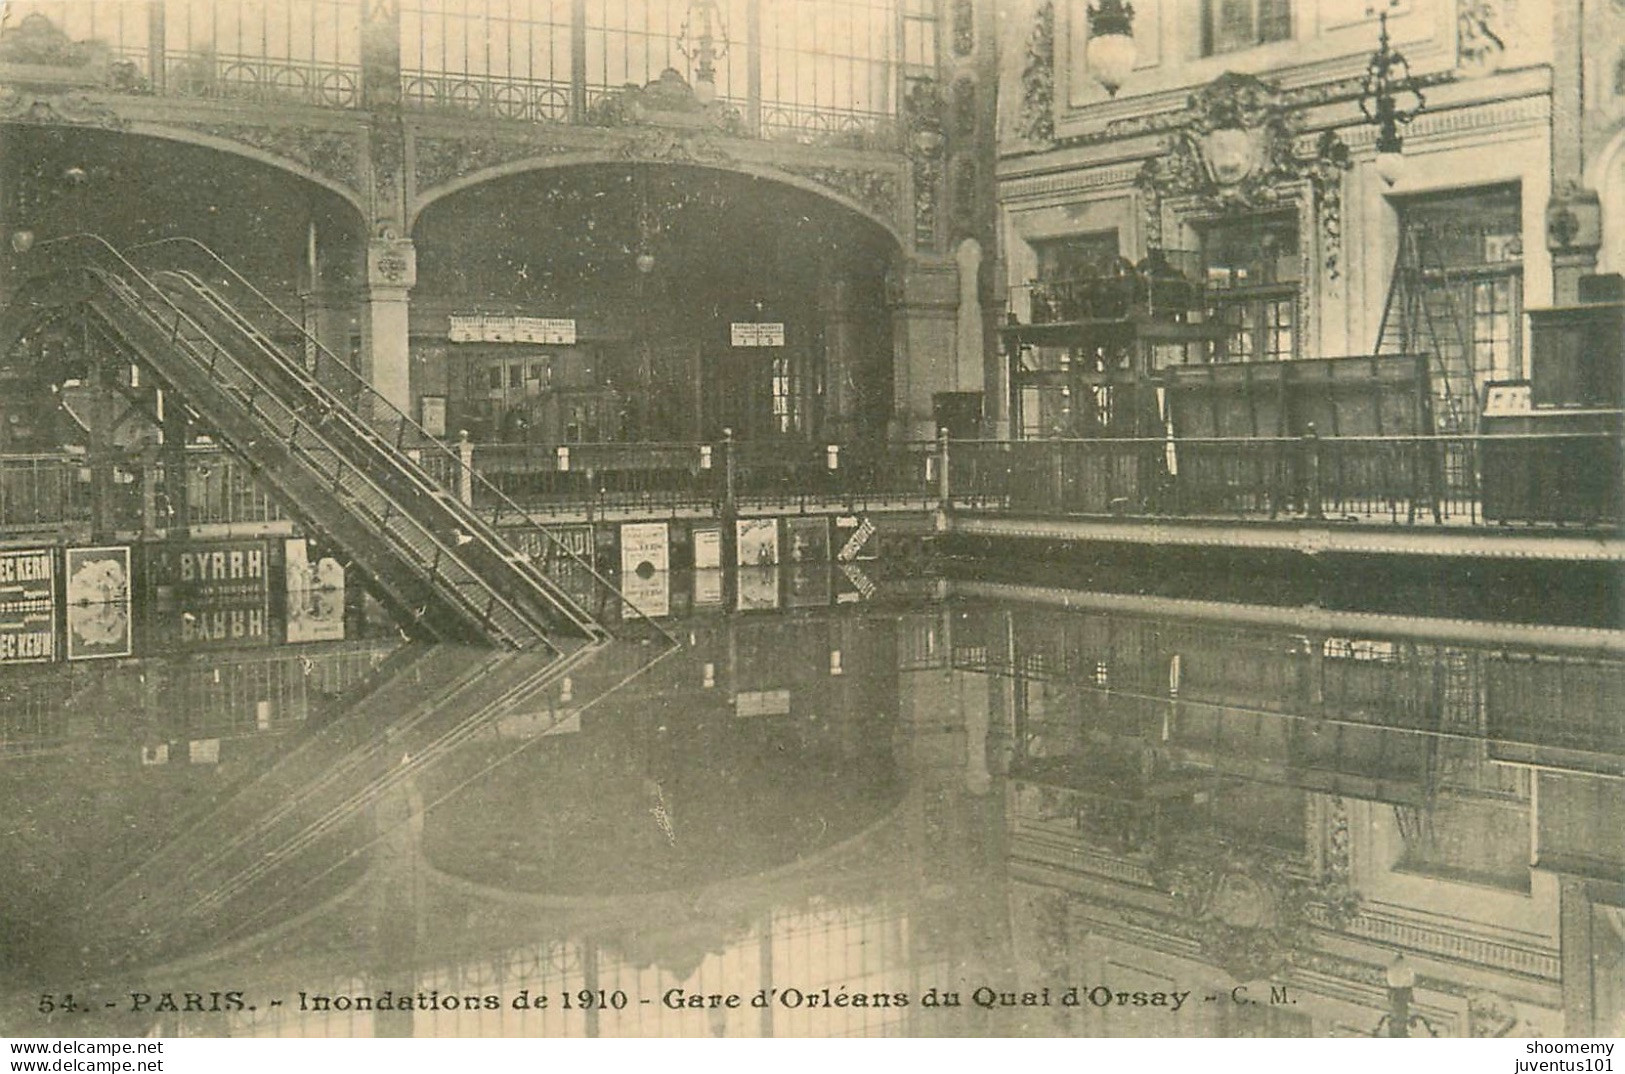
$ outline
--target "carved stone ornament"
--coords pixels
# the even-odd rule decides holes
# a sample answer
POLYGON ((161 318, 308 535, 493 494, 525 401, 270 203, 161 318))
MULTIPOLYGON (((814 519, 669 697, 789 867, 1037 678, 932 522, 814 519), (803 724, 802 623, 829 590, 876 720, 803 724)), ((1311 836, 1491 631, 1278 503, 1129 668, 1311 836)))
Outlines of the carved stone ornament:
POLYGON ((1550 199, 1546 212, 1547 248, 1554 253, 1592 253, 1600 248, 1602 239, 1602 215, 1600 199, 1596 192, 1584 189, 1572 180, 1561 183, 1550 199))
POLYGON ((929 247, 935 245, 938 229, 943 171, 942 155, 945 142, 944 127, 947 106, 943 93, 934 79, 924 78, 914 81, 904 102, 905 125, 909 138, 906 150, 911 160, 914 192, 914 223, 915 241, 918 246, 929 247))
POLYGON ((1458 0, 1457 9, 1458 33, 1458 62, 1462 67, 1483 70, 1491 69, 1498 65, 1507 48, 1501 32, 1501 3, 1497 0, 1458 0))
POLYGON ((893 221, 897 219, 900 199, 898 174, 892 172, 828 166, 810 166, 780 165, 783 170, 810 180, 839 194, 868 210, 882 220, 893 221))
POLYGON ((74 41, 44 14, 34 13, 26 16, 13 28, 0 35, 0 64, 13 64, 42 67, 71 68, 99 68, 105 66, 109 53, 107 45, 96 41, 74 41))
POLYGON ((360 189, 360 153, 355 134, 344 132, 313 130, 300 125, 186 124, 186 128, 219 139, 241 143, 296 163, 313 173, 336 181, 353 189, 360 189))
POLYGON ((129 125, 116 111, 98 99, 82 92, 52 93, 23 92, 9 87, 0 87, 0 122, 36 125, 90 126, 111 129, 123 129, 129 125))
POLYGON ((1262 852, 1210 844, 1185 843, 1177 849, 1173 862, 1157 870, 1159 883, 1169 891, 1178 912, 1172 929, 1199 945, 1204 958, 1242 982, 1272 977, 1296 961, 1299 952, 1312 947, 1315 926, 1342 928, 1358 909, 1358 896, 1344 883, 1328 879, 1312 881, 1298 874, 1289 864, 1262 852))
POLYGON ((415 248, 412 242, 395 237, 392 231, 369 242, 368 251, 368 282, 373 287, 409 289, 416 283, 416 265, 415 248))
POLYGON ((1022 94, 1017 133, 1026 140, 1047 144, 1054 140, 1054 29, 1055 17, 1053 0, 1044 0, 1035 11, 1033 27, 1028 39, 1026 57, 1021 76, 1022 94))
POLYGON ((744 133, 743 120, 737 109, 721 101, 703 102, 685 78, 676 69, 666 68, 658 78, 641 86, 631 83, 599 99, 589 111, 589 123, 602 126, 648 125, 702 130, 708 129, 736 135, 744 133))
POLYGON ((1352 165, 1348 149, 1333 131, 1324 131, 1306 152, 1300 150, 1290 115, 1275 87, 1254 76, 1227 72, 1189 96, 1184 124, 1169 135, 1164 153, 1145 162, 1136 182, 1146 197, 1148 236, 1160 243, 1161 202, 1168 197, 1194 198, 1205 211, 1218 214, 1254 212, 1290 201, 1298 183, 1310 182, 1323 234, 1328 275, 1338 278, 1341 237, 1341 174, 1352 165))
POLYGON ((454 136, 448 137, 418 136, 413 141, 413 177, 416 191, 421 192, 446 182, 495 166, 577 148, 569 145, 546 143, 533 140, 501 140, 486 136, 454 136))
POLYGON ((626 159, 674 163, 727 163, 733 160, 733 155, 705 131, 677 131, 654 127, 634 130, 620 146, 620 155, 626 159))

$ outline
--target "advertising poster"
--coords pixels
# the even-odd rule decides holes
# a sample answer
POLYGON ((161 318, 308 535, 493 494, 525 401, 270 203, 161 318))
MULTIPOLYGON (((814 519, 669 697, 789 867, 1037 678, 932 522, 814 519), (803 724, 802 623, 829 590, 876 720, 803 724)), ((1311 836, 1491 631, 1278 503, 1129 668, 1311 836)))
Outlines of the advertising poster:
POLYGON ((47 662, 56 659, 56 589, 55 554, 52 549, 0 550, 0 664, 47 662))
POLYGON ((694 571, 693 586, 693 605, 697 608, 720 607, 724 602, 724 582, 723 571, 719 569, 703 569, 694 571))
POLYGON ((786 602, 788 607, 812 607, 830 604, 831 568, 827 563, 805 563, 787 567, 786 592, 786 602))
POLYGON ((751 518, 736 520, 737 555, 736 565, 742 567, 761 567, 777 565, 779 561, 778 518, 751 518))
POLYGON ((714 570, 722 567, 722 531, 715 527, 696 527, 692 532, 694 564, 695 570, 714 570))
POLYGON ((770 610, 780 607, 780 569, 775 566, 756 566, 752 567, 741 567, 738 571, 737 609, 741 611, 770 610))
POLYGON ((620 527, 621 572, 620 581, 622 592, 632 607, 652 618, 670 614, 669 529, 667 522, 624 524, 620 527))
POLYGON ((290 538, 285 541, 287 620, 286 624, 287 642, 294 643, 343 640, 345 634, 345 568, 333 555, 324 554, 305 538, 290 538))
POLYGON ((792 564, 829 562, 830 557, 830 529, 828 519, 824 517, 802 517, 785 519, 785 560, 792 564))
POLYGON ((836 560, 843 563, 877 559, 876 526, 867 516, 839 516, 835 519, 833 544, 836 560))
POLYGON ((270 640, 268 608, 268 551, 264 541, 232 541, 153 546, 143 549, 144 575, 143 591, 151 595, 143 619, 150 643, 193 649, 268 644, 270 640))
POLYGON ((130 551, 128 547, 69 548, 66 553, 67 660, 85 660, 127 656, 131 654, 130 551))

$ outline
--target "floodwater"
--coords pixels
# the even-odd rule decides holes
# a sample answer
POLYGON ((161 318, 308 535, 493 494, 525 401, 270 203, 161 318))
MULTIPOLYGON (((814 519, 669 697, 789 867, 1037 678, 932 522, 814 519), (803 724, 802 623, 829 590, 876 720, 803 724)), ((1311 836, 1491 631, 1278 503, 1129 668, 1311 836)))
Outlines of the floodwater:
POLYGON ((0 668, 0 1031, 22 1035, 1344 1035, 1622 1035, 1625 1026, 1625 671, 1619 631, 1340 613, 1316 607, 1167 599, 937 578, 887 579, 810 571, 641 580, 672 639, 637 625, 565 662, 408 642, 386 624, 292 645, 281 628, 192 615, 185 630, 139 629, 133 656, 0 668))

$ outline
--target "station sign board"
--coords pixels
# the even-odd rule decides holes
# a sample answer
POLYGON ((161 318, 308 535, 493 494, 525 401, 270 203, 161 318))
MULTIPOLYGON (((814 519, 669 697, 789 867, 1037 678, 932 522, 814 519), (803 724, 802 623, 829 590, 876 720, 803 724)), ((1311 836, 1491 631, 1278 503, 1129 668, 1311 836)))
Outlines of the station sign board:
POLYGON ((57 658, 56 623, 56 557, 53 549, 0 550, 0 664, 48 662, 57 658))
POLYGON ((730 326, 731 345, 735 347, 785 347, 785 326, 783 322, 733 322, 730 326))
POLYGON ((450 342, 502 342, 556 345, 574 345, 577 341, 576 323, 574 319, 475 314, 471 315, 450 315, 448 337, 450 342))

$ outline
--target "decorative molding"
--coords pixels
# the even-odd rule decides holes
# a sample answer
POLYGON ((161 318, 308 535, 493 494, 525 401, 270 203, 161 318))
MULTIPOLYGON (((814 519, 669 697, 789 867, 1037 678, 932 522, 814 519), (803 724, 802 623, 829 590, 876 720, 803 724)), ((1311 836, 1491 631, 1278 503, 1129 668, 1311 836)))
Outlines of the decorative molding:
POLYGON ((941 214, 941 186, 944 172, 942 153, 945 138, 943 130, 947 105, 940 87, 934 79, 922 78, 913 83, 904 102, 905 128, 909 134, 906 149, 912 165, 914 241, 917 247, 932 248, 936 245, 941 214))
POLYGON ((1301 875, 1298 864, 1254 848, 1187 842, 1179 844, 1171 862, 1157 869, 1159 885, 1170 893, 1174 917, 1151 914, 1176 934, 1196 942, 1204 959, 1222 968, 1238 981, 1258 980, 1278 974, 1314 946, 1313 932, 1316 926, 1334 928, 1356 916, 1359 894, 1346 883, 1329 877, 1310 879, 1301 875))
POLYGON ((1462 67, 1480 70, 1494 69, 1507 49, 1502 33, 1501 0, 1457 0, 1458 45, 1457 58, 1462 67))
POLYGON ((447 182, 496 166, 537 157, 549 152, 566 151, 580 147, 547 143, 533 140, 506 140, 485 135, 449 136, 415 135, 413 139, 412 172, 415 193, 419 193, 447 182))
POLYGON ((952 40, 954 55, 962 57, 971 55, 975 47, 975 28, 974 24, 975 12, 974 0, 952 0, 952 40))
POLYGON ((861 206, 883 220, 894 221, 898 219, 900 200, 900 178, 893 172, 834 166, 781 164, 776 169, 807 179, 836 193, 861 206))
POLYGON ((333 180, 353 189, 360 189, 360 154, 355 135, 351 133, 317 130, 298 125, 277 126, 230 123, 183 123, 184 128, 208 136, 249 146, 296 163, 313 173, 333 180))
POLYGON ((1340 924, 1317 921, 1322 927, 1337 928, 1344 933, 1373 941, 1385 947, 1393 947, 1478 965, 1539 979, 1554 981, 1561 980, 1561 961, 1558 952, 1470 934, 1462 927, 1405 918, 1376 911, 1361 911, 1340 924))
POLYGON ((84 126, 118 130, 128 128, 128 121, 104 102, 84 92, 46 93, 23 92, 10 87, 0 87, 0 122, 39 125, 84 126))
POLYGON ((1102 188, 1134 185, 1143 165, 1137 164, 1082 169, 1061 173, 1015 178, 1002 183, 1002 199, 1005 203, 1027 200, 1051 200, 1102 188))
POLYGON ((1205 211, 1220 214, 1253 212, 1296 201, 1298 183, 1309 182, 1323 239, 1322 254, 1328 280, 1340 277, 1342 175, 1351 165, 1351 154, 1334 130, 1323 131, 1305 153, 1297 143, 1291 118, 1276 87, 1255 76, 1227 73, 1191 94, 1185 114, 1186 122, 1169 137, 1164 153, 1146 161, 1136 182, 1146 197, 1146 233, 1152 245, 1161 245, 1162 203, 1169 198, 1191 198, 1205 211))
POLYGON ((405 133, 399 123, 391 125, 392 129, 386 131, 375 130, 369 142, 369 153, 375 202, 374 212, 394 216, 404 202, 405 189, 404 143, 405 133))
POLYGON ((1033 26, 1027 44, 1026 61, 1021 73, 1022 97, 1016 132, 1026 140, 1048 146, 1055 141, 1054 110, 1055 11, 1054 0, 1043 0, 1035 11, 1033 26))
MULTIPOLYGON (((1164 134, 1179 130, 1185 123, 1188 115, 1187 106, 1175 107, 1109 120, 1099 129, 1056 139, 1056 148, 1080 148, 1151 135, 1164 134)), ((1362 75, 1320 82, 1278 91, 1280 109, 1290 112, 1358 100, 1363 92, 1362 75)), ((1455 71, 1443 71, 1417 76, 1417 84, 1426 88, 1457 81, 1459 73, 1455 71)))
POLYGON ((589 110, 588 120, 592 125, 613 127, 646 125, 693 129, 709 129, 733 135, 744 134, 744 121, 738 110, 723 102, 703 103, 685 78, 675 69, 668 68, 657 78, 641 86, 630 84, 599 97, 589 110))
POLYGON ((636 129, 620 147, 620 156, 632 160, 644 160, 668 163, 732 163, 735 156, 715 140, 713 135, 705 131, 680 131, 651 127, 636 129))

